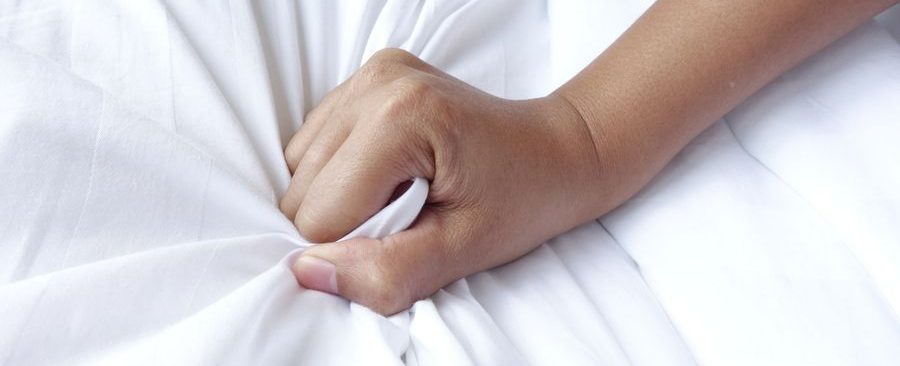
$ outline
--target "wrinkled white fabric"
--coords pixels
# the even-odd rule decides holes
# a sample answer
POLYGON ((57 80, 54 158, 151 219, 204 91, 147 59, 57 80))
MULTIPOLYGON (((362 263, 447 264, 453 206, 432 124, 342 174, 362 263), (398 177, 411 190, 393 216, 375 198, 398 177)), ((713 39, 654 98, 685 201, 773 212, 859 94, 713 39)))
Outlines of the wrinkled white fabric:
MULTIPOLYGON (((286 265, 306 244, 275 204, 290 182, 281 150, 308 110, 379 48, 400 46, 458 77, 493 94, 511 98, 537 97, 560 85, 606 47, 649 5, 649 1, 163 1, 0 0, 0 365, 107 364, 357 364, 900 365, 900 144, 900 47, 896 11, 867 24, 762 90, 691 143, 647 188, 615 212, 554 239, 514 263, 460 280, 394 317, 385 318, 335 296, 299 288, 286 265)), ((428 191, 421 180, 402 197, 351 235, 381 236, 410 224, 428 191)))

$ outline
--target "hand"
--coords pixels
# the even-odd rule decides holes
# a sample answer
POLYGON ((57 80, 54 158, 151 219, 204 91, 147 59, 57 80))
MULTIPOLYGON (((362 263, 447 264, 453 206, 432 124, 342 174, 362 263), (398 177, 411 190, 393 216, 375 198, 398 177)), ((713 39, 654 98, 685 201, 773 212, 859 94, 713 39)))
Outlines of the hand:
POLYGON ((596 215, 596 207, 583 194, 597 188, 598 160, 591 136, 576 110, 563 99, 554 96, 524 101, 513 101, 491 96, 438 70, 403 50, 389 49, 377 53, 359 71, 325 97, 321 104, 309 113, 304 124, 284 150, 293 179, 280 207, 309 241, 322 243, 309 248, 292 267, 299 281, 304 287, 338 294, 387 315, 407 308, 415 301, 464 276, 509 262, 529 252, 542 242, 596 215), (397 187, 415 176, 431 181, 429 197, 416 222, 407 230, 379 240, 362 238, 333 243, 386 205, 397 187))

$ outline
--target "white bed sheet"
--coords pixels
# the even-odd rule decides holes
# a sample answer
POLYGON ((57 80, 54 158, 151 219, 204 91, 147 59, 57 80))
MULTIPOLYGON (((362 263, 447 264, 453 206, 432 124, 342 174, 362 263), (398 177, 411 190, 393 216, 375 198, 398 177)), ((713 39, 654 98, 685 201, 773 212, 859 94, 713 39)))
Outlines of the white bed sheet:
MULTIPOLYGON (((615 212, 556 238, 514 263, 460 280, 395 317, 385 318, 337 297, 299 288, 284 263, 305 244, 275 205, 290 179, 280 151, 307 111, 373 53, 386 46, 401 47, 491 93, 512 98, 540 96, 566 80, 615 39, 649 5, 649 1, 161 1, 0 1, 0 281, 0 365, 102 364, 361 364, 900 365, 900 47, 895 14, 867 24, 758 93, 692 142, 652 184, 615 212)), ((395 231, 416 208, 414 198, 385 219, 395 231)))

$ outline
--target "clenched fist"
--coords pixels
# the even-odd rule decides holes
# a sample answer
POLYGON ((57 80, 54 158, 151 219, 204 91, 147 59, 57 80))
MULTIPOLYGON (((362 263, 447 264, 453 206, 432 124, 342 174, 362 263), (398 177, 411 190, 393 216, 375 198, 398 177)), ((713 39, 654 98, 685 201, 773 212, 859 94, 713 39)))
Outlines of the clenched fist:
POLYGON ((400 311, 457 279, 508 262, 529 252, 544 241, 596 215, 596 202, 587 192, 598 191, 599 160, 591 134, 577 110, 563 98, 554 96, 515 102, 489 95, 440 71, 405 51, 390 48, 376 53, 360 70, 330 93, 307 116, 306 121, 284 151, 293 179, 280 207, 307 239, 319 243, 306 251, 292 267, 302 286, 341 295, 385 315, 400 311), (407 230, 379 240, 363 238, 333 243, 385 206, 398 189, 415 176, 430 180, 430 191, 425 207, 414 224, 407 230))

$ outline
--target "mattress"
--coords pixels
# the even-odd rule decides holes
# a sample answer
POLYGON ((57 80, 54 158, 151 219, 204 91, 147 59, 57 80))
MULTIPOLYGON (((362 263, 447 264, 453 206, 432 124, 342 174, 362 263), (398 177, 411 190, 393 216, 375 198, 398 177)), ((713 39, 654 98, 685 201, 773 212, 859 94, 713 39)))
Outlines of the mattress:
MULTIPOLYGON (((290 180, 281 150, 311 108, 380 48, 399 47, 492 94, 517 99, 542 96, 564 82, 604 49, 650 5, 650 1, 487 1, 312 1, 0 0, 0 365, 155 364, 410 364, 803 365, 899 365, 900 361, 900 15, 895 9, 869 22, 761 90, 695 139, 642 191, 615 211, 553 239, 515 262, 461 279, 396 315, 387 318, 338 297, 298 287, 286 264, 308 245, 276 207, 290 180)), ((415 217, 427 188, 420 184, 353 234, 375 236, 403 229, 415 217)))

